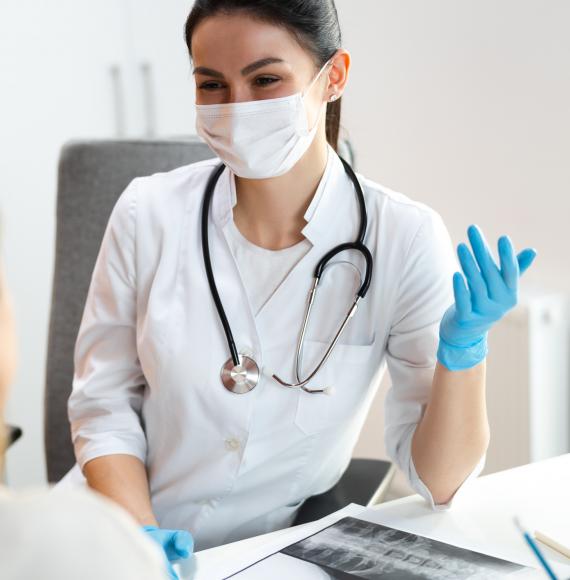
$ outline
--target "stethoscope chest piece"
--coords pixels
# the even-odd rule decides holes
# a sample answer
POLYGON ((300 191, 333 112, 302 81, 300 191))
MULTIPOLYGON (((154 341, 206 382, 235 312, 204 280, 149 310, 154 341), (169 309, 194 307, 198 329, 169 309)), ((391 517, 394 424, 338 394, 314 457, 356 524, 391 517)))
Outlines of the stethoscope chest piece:
POLYGON ((260 370, 257 364, 251 357, 239 354, 239 360, 240 364, 236 366, 231 357, 225 362, 221 370, 221 380, 225 388, 229 391, 235 394, 244 394, 249 392, 255 388, 259 381, 260 370))

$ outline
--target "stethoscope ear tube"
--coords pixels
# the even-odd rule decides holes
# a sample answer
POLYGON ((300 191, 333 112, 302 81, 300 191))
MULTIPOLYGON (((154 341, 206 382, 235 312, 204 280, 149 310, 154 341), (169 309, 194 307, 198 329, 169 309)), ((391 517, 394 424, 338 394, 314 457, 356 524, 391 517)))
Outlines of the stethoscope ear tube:
POLYGON ((364 244, 360 244, 360 251, 363 255, 365 259, 366 263, 366 268, 364 280, 362 285, 357 294, 360 298, 364 298, 370 286, 372 277, 373 265, 373 259, 370 251, 364 244))
POLYGON ((325 254, 316 266, 314 277, 319 281, 327 264, 334 256, 344 251, 351 250, 355 250, 361 253, 364 257, 366 262, 365 275, 357 294, 360 298, 364 298, 370 286, 372 275, 373 261, 371 253, 363 243, 358 241, 356 242, 349 242, 338 245, 325 254))
POLYGON ((357 196, 357 200, 359 204, 360 220, 359 230, 356 241, 364 244, 367 227, 367 211, 363 191, 358 178, 356 174, 349 163, 341 157, 339 157, 354 186, 357 196))

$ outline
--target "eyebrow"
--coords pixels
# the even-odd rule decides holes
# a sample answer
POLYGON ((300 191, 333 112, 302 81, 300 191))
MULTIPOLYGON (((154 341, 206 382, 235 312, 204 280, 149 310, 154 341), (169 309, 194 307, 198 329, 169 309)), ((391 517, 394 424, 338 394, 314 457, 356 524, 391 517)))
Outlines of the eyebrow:
MULTIPOLYGON (((271 64, 280 63, 284 63, 283 59, 272 57, 268 57, 254 62, 248 65, 241 70, 242 76, 246 76, 259 69, 271 64)), ((197 67, 193 70, 193 74, 200 74, 217 78, 223 79, 224 75, 220 72, 206 67, 197 67)))

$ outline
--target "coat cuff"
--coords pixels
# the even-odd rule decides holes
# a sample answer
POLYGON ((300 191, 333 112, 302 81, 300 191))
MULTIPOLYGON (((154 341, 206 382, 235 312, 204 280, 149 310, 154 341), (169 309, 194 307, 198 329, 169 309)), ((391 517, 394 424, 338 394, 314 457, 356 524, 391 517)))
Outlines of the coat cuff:
POLYGON ((410 457, 409 476, 409 482, 413 489, 426 500, 433 511, 444 511, 449 510, 452 506, 453 502, 465 487, 468 482, 474 479, 480 474, 484 467, 486 459, 486 455, 485 453, 472 471, 459 487, 447 503, 436 504, 432 495, 428 488, 421 479, 416 470, 412 457, 410 457))
POLYGON ((92 460, 102 456, 123 454, 137 457, 141 462, 146 463, 146 442, 135 440, 126 441, 122 439, 109 436, 102 442, 88 440, 78 437, 75 442, 74 446, 76 458, 79 466, 83 471, 85 464, 92 460))

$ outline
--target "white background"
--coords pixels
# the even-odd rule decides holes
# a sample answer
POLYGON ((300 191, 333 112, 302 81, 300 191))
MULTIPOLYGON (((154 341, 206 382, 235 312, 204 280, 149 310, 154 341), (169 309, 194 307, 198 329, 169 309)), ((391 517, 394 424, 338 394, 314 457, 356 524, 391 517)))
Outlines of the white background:
MULTIPOLYGON (((569 241, 570 176, 570 1, 556 0, 337 0, 346 46, 353 54, 353 69, 344 104, 344 124, 356 150, 358 170, 373 179, 431 205, 442 214, 455 241, 461 240, 469 223, 479 223, 492 240, 507 231, 518 245, 535 245, 540 256, 526 284, 548 289, 570 291, 569 241)), ((16 308, 20 345, 20 366, 7 417, 25 428, 25 438, 9 452, 9 479, 16 486, 45 481, 42 435, 42 414, 45 355, 53 257, 56 163, 61 144, 71 138, 114 137, 115 127, 109 68, 117 63, 123 68, 127 105, 127 135, 144 135, 139 66, 146 60, 153 65, 159 135, 184 135, 193 129, 192 84, 181 30, 190 2, 176 0, 97 0, 60 0, 51 3, 31 0, 2 4, 0 11, 0 203, 2 214, 2 249, 16 308)), ((382 455, 381 408, 376 404, 358 451, 367 455, 382 455)))

